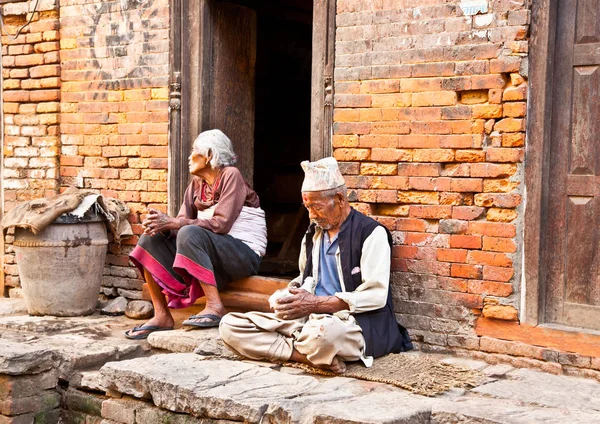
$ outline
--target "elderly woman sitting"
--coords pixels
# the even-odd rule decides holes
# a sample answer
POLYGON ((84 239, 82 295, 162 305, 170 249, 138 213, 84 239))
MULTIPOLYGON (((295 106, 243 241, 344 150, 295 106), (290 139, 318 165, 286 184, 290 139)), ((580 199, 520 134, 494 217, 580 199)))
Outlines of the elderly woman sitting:
POLYGON ((209 130, 201 133, 194 142, 189 161, 190 173, 194 176, 185 193, 185 197, 178 216, 174 218, 155 210, 150 210, 143 224, 145 230, 136 247, 130 255, 130 259, 141 271, 147 283, 155 311, 154 317, 145 324, 126 332, 126 337, 132 339, 145 339, 151 332, 173 329, 174 321, 169 308, 183 308, 193 305, 197 297, 206 296, 206 306, 200 314, 192 316, 182 324, 197 327, 216 327, 226 312, 218 293, 231 281, 257 273, 261 258, 266 251, 267 237, 264 211, 260 207, 258 195, 247 184, 238 169, 234 166, 236 159, 230 140, 219 130, 209 130))

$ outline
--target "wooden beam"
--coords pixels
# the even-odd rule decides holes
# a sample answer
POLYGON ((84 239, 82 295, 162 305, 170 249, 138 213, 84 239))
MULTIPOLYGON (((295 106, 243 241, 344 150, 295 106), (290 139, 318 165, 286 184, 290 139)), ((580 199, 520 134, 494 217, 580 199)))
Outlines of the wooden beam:
POLYGON ((324 157, 330 156, 332 151, 331 142, 333 127, 333 78, 335 54, 335 32, 336 0, 314 0, 313 5, 313 26, 311 104, 311 160, 317 160, 324 157))
POLYGON ((552 85, 552 72, 554 60, 555 31, 557 3, 550 0, 542 0, 533 3, 530 48, 529 89, 529 106, 527 126, 527 151, 525 161, 525 183, 527 190, 527 198, 525 210, 524 241, 524 285, 520 288, 524 291, 521 320, 533 326, 543 321, 544 299, 544 257, 541 249, 544 233, 542 228, 544 220, 543 215, 548 191, 549 171, 549 141, 550 133, 549 118, 551 111, 552 85))
POLYGON ((596 357, 600 357, 600 334, 595 334, 592 332, 586 333, 579 329, 575 331, 565 331, 547 326, 541 327, 510 321, 497 320, 480 317, 477 321, 475 331, 478 336, 484 336, 498 339, 525 343, 531 345, 545 347, 555 349, 564 352, 571 352, 586 356, 596 357))

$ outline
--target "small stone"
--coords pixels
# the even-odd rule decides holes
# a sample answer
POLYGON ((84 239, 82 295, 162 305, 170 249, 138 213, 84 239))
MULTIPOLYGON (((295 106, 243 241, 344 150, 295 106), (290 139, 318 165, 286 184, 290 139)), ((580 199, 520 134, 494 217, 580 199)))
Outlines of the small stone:
POLYGON ((152 303, 147 301, 141 300, 135 300, 128 303, 125 311, 125 315, 130 318, 135 319, 146 319, 151 318, 154 314, 154 309, 152 303))
POLYGON ((12 288, 10 289, 9 290, 9 298, 16 299, 23 299, 24 297, 22 288, 12 288))
POLYGON ((101 314, 105 315, 116 316, 124 314, 127 307, 127 299, 123 297, 117 297, 109 303, 106 307, 101 310, 101 314))

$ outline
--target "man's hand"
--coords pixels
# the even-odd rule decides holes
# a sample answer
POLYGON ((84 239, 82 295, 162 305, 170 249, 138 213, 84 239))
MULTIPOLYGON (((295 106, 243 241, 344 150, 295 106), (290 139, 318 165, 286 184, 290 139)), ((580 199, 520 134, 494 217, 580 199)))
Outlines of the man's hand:
POLYGON ((293 288, 289 288, 290 295, 279 298, 274 309, 276 316, 281 319, 290 320, 305 317, 318 311, 319 298, 303 289, 293 288))
POLYGON ((339 311, 349 309, 348 303, 335 296, 316 296, 303 289, 295 288, 288 288, 290 295, 279 298, 276 303, 274 310, 277 317, 281 319, 290 320, 305 317, 313 313, 323 313, 332 314, 339 311))
POLYGON ((152 236, 158 233, 176 228, 175 224, 175 220, 167 215, 159 211, 154 209, 150 209, 145 220, 141 223, 144 227, 144 234, 152 236))

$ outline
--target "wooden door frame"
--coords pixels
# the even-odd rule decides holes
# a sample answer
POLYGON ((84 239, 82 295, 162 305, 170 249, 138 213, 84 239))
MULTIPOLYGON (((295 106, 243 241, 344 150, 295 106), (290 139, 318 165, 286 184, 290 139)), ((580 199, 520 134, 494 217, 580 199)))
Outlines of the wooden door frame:
POLYGON ((551 0, 540 0, 532 3, 531 37, 529 45, 530 50, 529 85, 529 106, 527 124, 527 136, 525 166, 526 205, 525 209, 523 274, 525 294, 523 298, 521 321, 533 326, 544 323, 545 296, 544 237, 544 226, 547 209, 550 174, 550 147, 551 129, 550 120, 552 108, 554 58, 558 2, 551 0))
MULTIPOLYGON (((177 213, 189 180, 187 173, 187 158, 193 142, 186 134, 197 134, 201 131, 208 129, 210 111, 208 107, 210 91, 208 85, 211 63, 211 27, 213 6, 216 0, 170 0, 170 97, 169 101, 170 117, 169 131, 168 204, 168 213, 174 217, 177 213), (201 75, 199 79, 189 77, 192 75, 201 75), (183 85, 186 80, 190 86, 183 85), (186 66, 182 66, 184 57, 186 66)), ((335 30, 336 0, 313 0, 313 26, 311 104, 311 161, 331 155, 331 142, 333 127, 333 80, 335 49, 335 30)))

